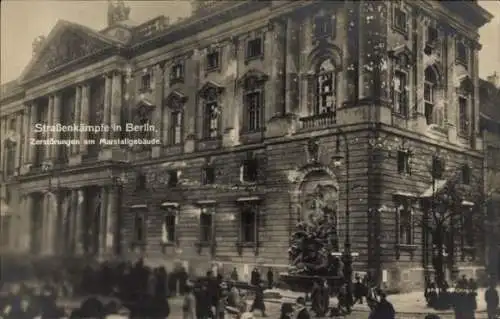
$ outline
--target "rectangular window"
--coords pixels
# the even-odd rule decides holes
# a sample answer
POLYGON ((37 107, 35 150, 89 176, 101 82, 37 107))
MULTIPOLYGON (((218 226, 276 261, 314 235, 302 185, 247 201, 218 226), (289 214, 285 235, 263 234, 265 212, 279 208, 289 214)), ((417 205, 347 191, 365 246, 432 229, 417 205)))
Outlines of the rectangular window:
POLYGON ((436 43, 438 39, 438 32, 436 28, 432 27, 428 27, 427 30, 427 41, 426 39, 427 44, 428 44, 432 45, 436 43))
POLYGON ((10 177, 14 175, 16 170, 15 168, 16 166, 15 161, 16 163, 16 152, 17 146, 15 142, 7 141, 5 141, 5 151, 6 155, 5 162, 5 170, 6 176, 10 177))
POLYGON ((0 247, 8 247, 10 244, 10 238, 11 218, 13 216, 7 215, 3 216, 0 216, 0 247))
POLYGON ((241 238, 241 242, 246 243, 255 243, 257 238, 257 215, 255 209, 247 208, 241 212, 241 222, 240 226, 241 238))
POLYGON ((413 245, 413 218, 411 206, 409 200, 404 200, 398 208, 399 225, 398 226, 398 238, 399 244, 406 245, 413 245))
POLYGON ((398 150, 398 173, 401 174, 411 174, 410 159, 410 154, 409 152, 404 150, 400 150, 399 152, 398 150))
POLYGON ((199 237, 200 242, 202 242, 207 243, 212 241, 213 216, 216 210, 212 207, 206 207, 201 209, 200 220, 200 239, 199 237))
POLYGON ((184 66, 182 63, 178 63, 171 67, 170 80, 171 82, 176 83, 183 80, 184 78, 184 66))
POLYGON ((204 138, 216 138, 219 134, 218 127, 219 117, 218 102, 212 100, 205 103, 204 126, 204 138))
POLYGON ((396 71, 394 77, 394 101, 395 105, 394 105, 396 113, 404 116, 408 116, 408 110, 407 87, 407 77, 406 73, 400 71, 396 71))
POLYGON ((469 165, 463 165, 462 168, 461 172, 462 178, 462 182, 463 184, 468 185, 470 184, 471 174, 471 169, 469 165))
POLYGON ((141 191, 146 189, 147 187, 147 179, 145 174, 139 173, 138 173, 136 177, 136 191, 141 191))
POLYGON ((250 59, 262 56, 263 52, 262 40, 260 37, 248 41, 247 44, 247 59, 250 59))
POLYGON ((336 98, 336 92, 335 73, 332 71, 325 71, 320 73, 317 77, 317 91, 316 110, 315 110, 317 114, 328 113, 333 113, 335 110, 336 98))
POLYGON ((180 111, 175 111, 171 113, 171 144, 176 145, 181 144, 182 142, 182 112, 180 111))
POLYGON ((178 184, 179 180, 178 175, 178 171, 176 170, 172 170, 168 172, 168 187, 176 187, 178 184))
POLYGON ((176 234, 177 216, 176 211, 173 209, 168 209, 164 214, 162 226, 162 242, 163 244, 174 243, 176 242, 176 234))
POLYGON ((17 118, 13 118, 9 120, 9 124, 8 127, 10 131, 14 131, 15 133, 16 129, 17 118))
POLYGON ((143 92, 150 90, 152 87, 151 74, 147 73, 149 74, 146 74, 142 75, 141 80, 141 82, 140 91, 143 92))
POLYGON ((219 62, 220 52, 218 51, 212 51, 214 52, 209 52, 206 57, 207 67, 206 66, 207 71, 215 70, 215 69, 219 68, 219 66, 220 60, 219 62))
POLYGON ((133 244, 144 244, 146 241, 146 232, 145 212, 141 211, 136 211, 134 214, 134 229, 133 240, 133 244))
POLYGON ((257 159, 253 158, 251 159, 247 159, 243 161, 243 164, 241 168, 241 181, 244 182, 256 182, 258 178, 258 163, 257 159))
POLYGON ((407 31, 407 15, 405 11, 404 11, 400 8, 395 8, 394 11, 394 27, 399 31, 406 33, 407 31))
POLYGON ((445 164, 444 159, 434 156, 432 162, 432 175, 434 179, 442 179, 444 174, 445 168, 445 164))
POLYGON ((329 36, 332 36, 333 32, 333 25, 331 17, 326 16, 322 16, 320 17, 316 17, 314 20, 314 36, 317 38, 321 38, 329 36))
POLYGON ((473 215, 474 209, 471 207, 467 206, 463 208, 462 221, 462 230, 463 242, 464 246, 469 247, 474 247, 475 245, 474 226, 474 222, 473 215))
POLYGON ((204 167, 202 171, 202 184, 205 185, 210 185, 215 183, 215 168, 213 167, 204 167))
POLYGON ((262 92, 258 91, 252 91, 254 92, 247 93, 245 97, 245 101, 247 114, 247 130, 250 132, 254 132, 260 130, 262 127, 261 119, 262 115, 261 113, 262 107, 262 92))
POLYGON ((460 133, 465 134, 468 132, 468 122, 469 124, 468 117, 468 99, 465 97, 461 96, 458 98, 459 110, 459 127, 460 133))

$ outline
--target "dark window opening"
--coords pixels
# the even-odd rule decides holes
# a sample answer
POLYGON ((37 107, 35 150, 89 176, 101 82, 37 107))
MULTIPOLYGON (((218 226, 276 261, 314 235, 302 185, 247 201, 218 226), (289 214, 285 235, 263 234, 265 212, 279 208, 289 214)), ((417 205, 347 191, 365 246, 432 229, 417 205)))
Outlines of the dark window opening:
POLYGON ((172 243, 176 241, 176 216, 175 212, 169 212, 165 214, 163 223, 162 234, 162 242, 165 243, 172 243))
POLYGON ((145 190, 147 187, 147 180, 146 175, 142 173, 138 173, 136 179, 136 191, 138 191, 145 190))
POLYGON ((445 163, 444 159, 435 156, 433 157, 432 168, 432 177, 435 179, 442 179, 444 174, 445 168, 445 163))
POLYGON ((243 161, 242 170, 242 178, 244 182, 256 182, 258 178, 258 163, 257 159, 247 159, 243 161))
POLYGON ((456 51, 456 61, 464 65, 467 65, 467 58, 468 54, 466 45, 465 44, 461 42, 457 42, 456 51))
POLYGON ((468 185, 470 184, 471 176, 471 169, 469 165, 463 165, 462 168, 462 183, 466 185, 468 185))
POLYGON ((410 159, 410 153, 407 151, 402 150, 398 151, 398 170, 399 174, 411 174, 410 159))
POLYGON ((468 119, 468 100, 465 96, 461 96, 458 98, 459 110, 459 127, 460 133, 467 133, 468 129, 469 120, 468 119))
POLYGON ((316 17, 314 21, 314 34, 316 38, 320 38, 328 36, 331 36, 333 33, 333 25, 332 20, 330 17, 324 16, 320 16, 322 17, 316 17))
POLYGON ((247 209, 241 212, 241 241, 245 243, 255 243, 257 236, 257 216, 255 211, 251 209, 247 209))
POLYGON ((400 8, 396 8, 394 11, 394 27, 400 31, 407 32, 407 15, 405 11, 404 11, 400 8))
POLYGON ((141 78, 141 85, 140 90, 142 91, 146 91, 151 89, 152 87, 151 75, 149 74, 143 74, 141 78))
POLYGON ((218 103, 215 95, 214 99, 210 99, 205 102, 204 126, 204 138, 216 138, 219 134, 218 126, 219 118, 219 112, 218 103))
POLYGON ((144 243, 145 241, 145 220, 144 213, 138 212, 136 214, 135 212, 134 223, 134 233, 133 242, 136 243, 144 243))
POLYGON ((200 241, 203 242, 208 242, 212 241, 212 237, 213 215, 213 209, 211 208, 202 208, 200 216, 200 241))
POLYGON ((261 56, 263 52, 262 43, 262 39, 260 38, 254 38, 256 39, 249 40, 247 44, 247 59, 255 58, 261 56))
POLYGON ((408 105, 407 90, 407 76, 405 72, 400 71, 396 71, 394 75, 394 94, 395 112, 403 116, 407 116, 409 107, 408 105))
POLYGON ((168 186, 171 187, 175 187, 177 186, 179 182, 178 175, 178 171, 176 170, 172 170, 168 172, 168 186))
POLYGON ((432 27, 428 27, 427 30, 427 44, 432 45, 436 43, 438 39, 438 32, 436 28, 432 27))
POLYGON ((245 101, 247 113, 247 130, 250 132, 254 132, 260 130, 262 127, 262 93, 259 91, 254 91, 246 94, 245 97, 245 101))
POLYGON ((178 81, 183 79, 184 77, 184 67, 182 63, 179 63, 172 66, 170 76, 170 80, 173 81, 178 81))
POLYGON ((215 182, 215 168, 213 167, 204 167, 202 173, 202 181, 203 185, 207 185, 214 184, 215 182))
POLYGON ((171 113, 170 134, 170 140, 171 144, 176 145, 180 144, 182 141, 182 112, 180 111, 175 111, 171 113))
POLYGON ((207 70, 211 70, 216 69, 219 67, 219 58, 220 54, 218 51, 214 51, 207 54, 207 70))

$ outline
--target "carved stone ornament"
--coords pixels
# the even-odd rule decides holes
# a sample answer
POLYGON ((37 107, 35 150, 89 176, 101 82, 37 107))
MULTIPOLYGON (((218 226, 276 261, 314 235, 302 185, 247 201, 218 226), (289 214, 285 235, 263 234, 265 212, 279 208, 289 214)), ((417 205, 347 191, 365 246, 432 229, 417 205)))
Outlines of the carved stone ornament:
POLYGON ((318 163, 319 161, 320 152, 320 147, 319 142, 317 138, 312 138, 308 140, 307 144, 307 148, 308 162, 311 163, 318 163))
POLYGON ((187 97, 183 94, 177 91, 173 91, 168 95, 164 101, 165 105, 172 109, 182 109, 184 105, 184 104, 187 100, 187 97))
POLYGON ((49 46, 47 55, 46 66, 49 70, 72 61, 92 54, 98 51, 102 48, 99 44, 74 32, 66 31, 60 37, 49 46))
POLYGON ((220 85, 214 82, 210 81, 209 81, 204 84, 199 93, 201 98, 208 100, 216 100, 219 95, 223 90, 224 88, 220 85))

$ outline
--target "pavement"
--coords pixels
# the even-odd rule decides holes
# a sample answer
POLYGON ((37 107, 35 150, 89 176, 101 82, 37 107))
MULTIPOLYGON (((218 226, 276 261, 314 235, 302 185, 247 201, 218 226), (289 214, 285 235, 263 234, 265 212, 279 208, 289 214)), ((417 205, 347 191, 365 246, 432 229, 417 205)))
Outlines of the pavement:
MULTIPOLYGON (((386 297, 393 305, 399 318, 422 318, 429 314, 436 314, 442 317, 445 316, 452 315, 450 318, 453 318, 453 311, 451 310, 437 310, 427 307, 423 291, 415 291, 413 292, 390 295, 386 297)), ((270 297, 266 298, 266 302, 271 303, 294 302, 300 296, 304 296, 304 294, 282 289, 273 289, 265 291, 265 296, 270 297), (279 297, 277 298, 270 298, 271 297, 279 297)), ((484 299, 485 288, 479 288, 477 298, 477 307, 476 314, 479 315, 486 314, 486 303, 484 299)), ((364 304, 356 304, 353 308, 353 313, 365 313, 367 317, 370 310, 368 306, 365 302, 364 304)), ((330 304, 336 305, 338 301, 336 297, 330 298, 330 304)))

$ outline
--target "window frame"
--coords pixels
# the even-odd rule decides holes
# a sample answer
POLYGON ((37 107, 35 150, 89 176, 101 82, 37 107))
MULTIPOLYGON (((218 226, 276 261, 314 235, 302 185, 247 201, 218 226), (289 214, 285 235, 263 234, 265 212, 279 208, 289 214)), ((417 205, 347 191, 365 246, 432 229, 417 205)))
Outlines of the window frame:
POLYGON ((169 77, 170 81, 170 85, 173 85, 179 83, 183 83, 185 78, 185 62, 181 61, 183 62, 178 62, 173 64, 170 68, 170 75, 169 77))
POLYGON ((408 35, 408 12, 400 5, 394 5, 393 12, 393 19, 392 23, 393 29, 394 29, 398 32, 406 36, 408 35), (400 22, 401 14, 404 19, 404 24, 400 26, 401 20, 400 22))
POLYGON ((210 49, 206 54, 205 60, 206 64, 205 71, 208 73, 220 70, 221 64, 221 58, 222 54, 220 49, 210 49), (218 58, 216 58, 216 62, 215 66, 210 64, 211 57, 215 57, 214 56, 218 58))
POLYGON ((469 50, 467 46, 464 42, 464 41, 456 39, 455 56, 455 60, 456 64, 460 64, 466 68, 468 68, 469 50), (463 52, 463 57, 462 55, 463 52))
POLYGON ((160 243, 163 247, 168 246, 179 246, 179 235, 178 231, 179 217, 179 207, 175 206, 167 205, 169 206, 162 205, 161 208, 162 221, 161 224, 162 230, 162 234, 160 239, 160 243), (168 216, 170 221, 173 217, 173 224, 167 223, 167 218, 168 216))
POLYGON ((475 233, 474 227, 475 223, 474 218, 474 207, 470 205, 462 205, 461 224, 461 243, 463 249, 469 249, 475 247, 477 237, 475 233))
MULTIPOLYGON (((257 59, 262 59, 264 56, 264 37, 263 35, 261 36, 257 36, 247 40, 246 42, 245 53, 245 58, 246 62, 257 59), (259 52, 257 53, 252 52, 253 45, 255 41, 259 41, 260 46, 259 47, 259 52)), ((255 47, 257 47, 256 44, 255 47)))
POLYGON ((460 135, 468 136, 470 126, 469 123, 470 123, 469 118, 469 106, 470 98, 468 94, 464 93, 459 93, 457 97, 458 102, 459 124, 458 131, 460 135), (464 104, 461 104, 463 100, 464 104))
POLYGON ((133 214, 133 236, 131 242, 132 248, 138 247, 142 247, 147 245, 148 236, 147 223, 147 219, 149 211, 147 207, 132 207, 131 210, 133 214), (141 225, 142 229, 142 238, 138 238, 138 225, 141 225))
POLYGON ((243 96, 244 100, 245 112, 245 122, 244 129, 245 127, 245 132, 250 133, 261 132, 264 128, 264 92, 263 87, 258 87, 250 89, 245 89, 243 96), (257 96, 255 100, 258 105, 257 106, 251 105, 250 96, 255 96, 253 95, 257 96))
POLYGON ((437 88, 439 84, 438 79, 436 74, 433 75, 434 79, 428 79, 427 75, 427 71, 435 73, 435 71, 429 66, 424 72, 424 90, 423 94, 424 106, 424 113, 426 120, 427 125, 438 124, 435 114, 436 110, 436 96, 437 88), (429 98, 426 93, 428 87, 429 93, 429 98))
POLYGON ((467 164, 463 164, 461 168, 461 181, 463 185, 470 185, 471 183, 472 172, 472 168, 467 164))
POLYGON ((336 27, 335 19, 327 14, 322 14, 314 17, 313 20, 313 35, 314 39, 318 40, 328 38, 335 38, 335 25, 336 27), (317 27, 320 26, 320 28, 317 27))
POLYGON ((400 175, 411 175, 411 152, 407 150, 398 150, 397 160, 398 166, 397 168, 400 175), (401 168, 401 162, 403 166, 401 168))
POLYGON ((438 180, 442 179, 444 174, 446 170, 446 164, 444 158, 434 155, 432 158, 432 172, 431 172, 433 179, 438 180))
POLYGON ((408 92, 409 78, 409 72, 399 67, 394 69, 394 79, 399 78, 400 80, 398 89, 394 80, 393 83, 393 97, 395 109, 396 114, 405 118, 409 117, 409 96, 408 92), (403 79, 405 81, 400 81, 403 79), (396 105, 398 106, 396 109, 396 105))
POLYGON ((179 179, 179 170, 172 169, 174 170, 169 170, 167 174, 168 174, 168 178, 167 185, 169 188, 173 188, 178 187, 180 182, 179 179), (175 177, 175 178, 172 177, 176 176, 175 177), (173 182, 174 181, 176 182, 173 182))
POLYGON ((213 205, 203 205, 200 207, 199 224, 199 229, 198 240, 199 244, 206 245, 212 244, 214 240, 215 236, 214 228, 215 224, 216 207, 213 205), (210 223, 206 225, 202 224, 203 217, 209 217, 210 217, 209 221, 210 223), (204 231, 208 232, 204 234, 204 231))
POLYGON ((398 246, 415 246, 415 238, 414 215, 414 211, 411 199, 406 197, 399 197, 396 199, 397 227, 397 234, 396 238, 398 246), (401 213, 409 214, 406 216, 401 213), (407 219, 404 223, 403 219, 407 219))
POLYGON ((183 142, 183 131, 184 113, 182 109, 175 109, 170 111, 170 135, 169 133, 170 138, 169 139, 170 145, 181 145, 183 142))
POLYGON ((323 59, 317 68, 314 78, 314 103, 313 114, 317 116, 323 114, 336 114, 337 107, 338 107, 337 103, 338 85, 338 71, 336 66, 333 60, 328 58, 329 59, 323 59), (331 77, 331 82, 329 83, 331 88, 330 92, 322 92, 322 88, 320 84, 320 77, 324 77, 327 76, 331 77), (334 102, 329 111, 327 107, 321 106, 321 99, 326 96, 330 96, 334 102), (329 61, 333 67, 333 70, 329 70, 321 71, 321 66, 328 61, 329 61))
MULTIPOLYGON (((203 96, 203 139, 216 139, 220 137, 220 120, 221 122, 220 113, 220 101, 219 94, 216 93, 213 97, 210 93, 203 96), (213 117, 215 113, 215 118, 213 117)), ((216 90, 214 87, 210 89, 216 90)))
POLYGON ((5 154, 4 163, 3 163, 5 175, 4 176, 8 178, 16 175, 16 160, 17 142, 8 139, 3 142, 4 144, 4 150, 5 154))
POLYGON ((139 92, 142 93, 148 92, 152 91, 153 85, 153 77, 150 71, 148 71, 141 75, 140 85, 139 92))
POLYGON ((247 157, 243 160, 241 165, 240 168, 240 183, 254 184, 258 182, 259 180, 259 163, 258 158, 253 155, 247 155, 247 157), (254 169, 256 169, 254 173, 249 175, 248 170, 249 168, 250 170, 249 164, 251 164, 252 162, 255 166, 254 169), (254 176, 249 179, 247 178, 250 176, 254 176))
POLYGON ((211 185, 215 184, 216 180, 216 176, 215 167, 212 165, 207 165, 202 168, 201 177, 201 181, 202 185, 211 185), (212 170, 212 175, 211 182, 208 182, 209 180, 207 173, 208 170, 212 170))

